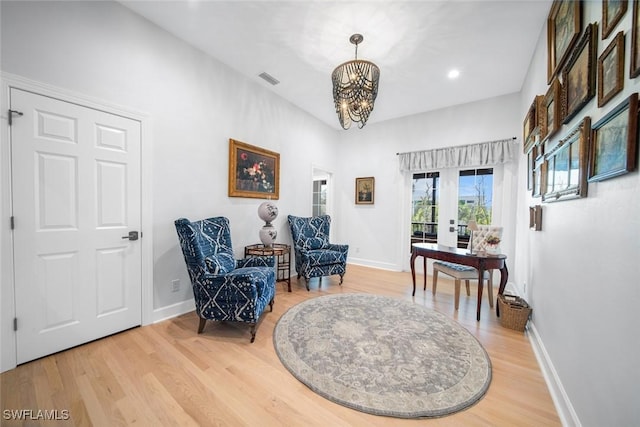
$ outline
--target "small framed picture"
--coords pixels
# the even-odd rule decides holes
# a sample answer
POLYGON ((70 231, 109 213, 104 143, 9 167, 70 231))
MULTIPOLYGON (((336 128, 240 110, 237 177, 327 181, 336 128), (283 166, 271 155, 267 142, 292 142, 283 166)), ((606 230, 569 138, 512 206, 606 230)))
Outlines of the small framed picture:
POLYGON ((545 154, 546 177, 542 191, 542 202, 551 202, 587 196, 587 153, 591 131, 591 122, 590 117, 585 117, 580 123, 571 130, 565 138, 561 139, 557 146, 550 152, 545 154))
POLYGON ((598 60, 598 107, 602 107, 617 94, 623 90, 624 84, 624 33, 620 31, 601 55, 598 60))
POLYGON ((628 0, 602 0, 602 21, 603 25, 602 32, 602 40, 606 39, 610 35, 626 12, 628 0))
POLYGON ((546 164, 542 155, 534 161, 534 167, 532 175, 533 176, 533 180, 532 197, 542 197, 542 192, 545 187, 546 183, 546 164))
POLYGON ((545 134, 541 136, 543 141, 544 140, 551 137, 558 131, 562 124, 561 107, 561 85, 558 79, 556 77, 551 83, 543 99, 541 116, 544 123, 545 134))
POLYGON ((548 83, 550 83, 559 72, 574 45, 579 37, 582 25, 582 1, 566 0, 554 0, 547 21, 547 71, 548 83))
POLYGON ((540 231, 542 228, 542 205, 529 206, 529 226, 531 230, 540 231))
POLYGON ((564 118, 564 123, 568 123, 595 95, 596 88, 597 30, 597 24, 591 23, 574 49, 570 58, 562 72, 562 90, 564 118))
POLYGON ((638 94, 634 93, 617 106, 593 126, 591 146, 589 157, 589 181, 600 181, 615 177, 635 170, 637 153, 638 137, 637 133, 638 113, 638 94))
POLYGON ((523 139, 524 143, 523 148, 523 152, 526 153, 530 151, 532 147, 540 138, 542 129, 543 121, 541 116, 542 112, 543 100, 543 95, 537 95, 534 99, 526 116, 523 122, 523 139))
POLYGON ((634 78, 640 75, 640 30, 639 15, 638 11, 639 7, 639 1, 637 0, 633 2, 633 7, 631 31, 631 42, 630 65, 630 78, 634 78))
POLYGON ((375 184, 375 177, 362 177, 360 178, 356 178, 355 187, 355 204, 374 204, 375 184))

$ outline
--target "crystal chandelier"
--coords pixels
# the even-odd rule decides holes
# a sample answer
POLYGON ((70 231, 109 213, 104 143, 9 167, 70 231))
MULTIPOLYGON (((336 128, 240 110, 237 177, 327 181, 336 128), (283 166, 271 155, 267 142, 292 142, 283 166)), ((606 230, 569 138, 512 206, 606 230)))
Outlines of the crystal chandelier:
POLYGON ((345 130, 350 128, 352 122, 357 122, 359 128, 364 127, 374 107, 374 103, 377 96, 380 71, 378 67, 372 62, 357 59, 357 45, 363 41, 363 35, 354 33, 349 39, 351 43, 355 45, 355 60, 346 62, 336 67, 332 74, 334 104, 342 127, 345 130))

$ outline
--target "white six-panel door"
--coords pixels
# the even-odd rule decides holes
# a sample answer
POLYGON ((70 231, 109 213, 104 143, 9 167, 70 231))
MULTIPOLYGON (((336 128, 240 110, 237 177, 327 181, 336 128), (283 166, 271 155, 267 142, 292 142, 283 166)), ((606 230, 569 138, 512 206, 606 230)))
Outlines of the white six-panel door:
POLYGON ((124 238, 132 231, 140 231, 140 162, 141 128, 138 121, 17 89, 10 89, 10 108, 24 114, 19 117, 14 115, 11 127, 12 173, 12 195, 14 226, 15 297, 17 324, 17 362, 22 363, 141 324, 141 241, 124 238))

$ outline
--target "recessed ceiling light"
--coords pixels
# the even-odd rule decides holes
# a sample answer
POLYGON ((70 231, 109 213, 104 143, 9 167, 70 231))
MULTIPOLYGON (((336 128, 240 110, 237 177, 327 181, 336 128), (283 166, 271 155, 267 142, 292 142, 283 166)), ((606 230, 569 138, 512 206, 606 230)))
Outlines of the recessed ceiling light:
POLYGON ((453 69, 449 71, 448 75, 447 75, 449 79, 456 79, 460 74, 459 70, 455 69, 453 69))

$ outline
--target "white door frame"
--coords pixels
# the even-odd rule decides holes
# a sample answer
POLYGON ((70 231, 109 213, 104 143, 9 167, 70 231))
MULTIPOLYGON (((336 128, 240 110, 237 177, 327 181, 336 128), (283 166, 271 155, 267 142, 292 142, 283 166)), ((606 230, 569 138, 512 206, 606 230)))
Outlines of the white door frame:
MULTIPOLYGON (((312 164, 311 179, 311 186, 310 193, 312 196, 311 204, 308 206, 311 206, 313 202, 313 184, 314 180, 319 179, 327 179, 327 195, 326 214, 333 218, 333 208, 334 204, 333 201, 334 197, 333 184, 333 172, 329 169, 325 167, 316 164, 312 164)), ((330 230, 330 239, 334 239, 334 229, 333 226, 330 230)))
POLYGON ((142 287, 141 301, 142 325, 147 325, 153 322, 153 281, 152 186, 152 157, 150 153, 150 137, 149 115, 64 89, 0 71, 1 96, 0 101, 0 182, 0 363, 0 373, 16 367, 16 334, 13 329, 13 320, 16 314, 15 307, 13 241, 13 234, 10 227, 10 218, 12 213, 10 131, 8 124, 9 96, 10 88, 16 88, 113 114, 130 118, 139 121, 141 125, 141 230, 143 237, 140 241, 142 253, 142 287))

